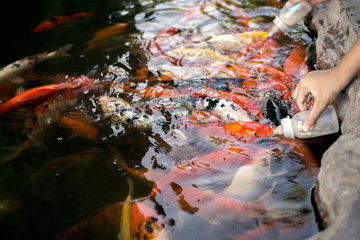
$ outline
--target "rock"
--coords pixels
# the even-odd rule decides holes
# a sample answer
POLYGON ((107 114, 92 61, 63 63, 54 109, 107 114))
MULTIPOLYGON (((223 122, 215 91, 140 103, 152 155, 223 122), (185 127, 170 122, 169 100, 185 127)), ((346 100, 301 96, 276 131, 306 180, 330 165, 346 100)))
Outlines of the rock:
MULTIPOLYGON (((329 148, 323 155, 321 162, 321 166, 315 191, 315 201, 325 228, 317 234, 310 238, 311 240, 344 239, 359 239, 360 233, 360 184, 360 76, 357 76, 337 98, 334 104, 338 114, 341 124, 341 130, 342 134, 329 148)), ((316 42, 317 65, 319 69, 328 69, 336 66, 353 45, 360 35, 360 1, 356 0, 328 0, 314 7, 312 12, 313 16, 311 23, 318 35, 316 42)))

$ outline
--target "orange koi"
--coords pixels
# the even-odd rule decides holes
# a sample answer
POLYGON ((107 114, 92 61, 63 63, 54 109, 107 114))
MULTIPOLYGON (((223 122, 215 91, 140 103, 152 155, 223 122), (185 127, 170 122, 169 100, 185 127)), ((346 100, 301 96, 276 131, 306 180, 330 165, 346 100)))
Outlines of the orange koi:
POLYGON ((40 86, 42 87, 37 87, 27 90, 4 103, 0 105, 0 113, 4 113, 15 110, 19 108, 26 107, 32 104, 40 102, 46 99, 48 99, 55 95, 59 90, 66 89, 68 86, 64 84, 50 84, 52 85, 40 86))
POLYGON ((164 78, 164 80, 163 80, 161 76, 160 77, 150 71, 147 66, 136 69, 136 74, 135 78, 138 80, 142 80, 157 81, 162 80, 165 81, 168 79, 166 75, 164 78))
POLYGON ((260 40, 259 41, 255 41, 245 46, 239 50, 234 54, 234 56, 239 57, 245 56, 248 58, 253 58, 260 50, 263 46, 264 45, 264 41, 260 40))
POLYGON ((74 117, 74 112, 71 116, 67 116, 61 115, 58 120, 60 124, 72 129, 77 135, 90 139, 94 139, 97 134, 98 130, 94 127, 84 122, 85 121, 89 122, 89 119, 83 119, 79 117, 74 117))
POLYGON ((246 135, 253 135, 268 136, 272 135, 273 131, 273 128, 269 126, 256 122, 245 122, 241 121, 239 122, 235 122, 224 125, 223 128, 227 131, 228 131, 232 134, 237 135, 239 134, 243 136, 246 135))
POLYGON ((296 46, 291 52, 285 61, 283 68, 283 71, 288 75, 294 78, 294 79, 298 79, 300 78, 305 74, 310 71, 306 59, 306 54, 303 47, 299 46, 296 46))
POLYGON ((237 65, 228 63, 230 64, 227 65, 227 69, 230 71, 234 72, 236 77, 250 77, 252 76, 252 72, 248 69, 244 67, 237 65))
POLYGON ((0 105, 0 114, 15 110, 20 108, 27 107, 33 104, 41 102, 54 96, 61 90, 68 89, 74 89, 80 86, 88 84, 92 82, 92 80, 84 76, 82 77, 76 78, 65 83, 59 84, 53 84, 37 87, 27 90, 12 98, 6 102, 0 105))
MULTIPOLYGON (((163 29, 162 30, 158 32, 156 36, 151 40, 148 46, 148 48, 151 54, 156 57, 163 59, 165 61, 170 62, 175 65, 178 65, 179 61, 178 59, 174 59, 165 55, 162 49, 163 49, 165 41, 164 43, 164 38, 171 36, 177 33, 178 30, 174 27, 171 27, 163 29)), ((167 41, 166 44, 168 44, 167 41)))
POLYGON ((74 12, 76 13, 65 14, 67 15, 56 16, 52 18, 41 23, 35 27, 33 31, 36 32, 42 32, 50 30, 55 28, 61 25, 77 20, 90 16, 101 16, 102 18, 102 14, 94 12, 74 12))
POLYGON ((288 75, 284 72, 275 68, 272 67, 264 64, 252 63, 249 67, 254 69, 259 72, 257 73, 260 75, 264 74, 269 76, 272 77, 285 81, 291 89, 295 89, 297 82, 296 82, 288 75))
POLYGON ((270 76, 267 80, 268 84, 269 83, 273 89, 281 91, 290 90, 290 87, 286 82, 281 80, 277 78, 271 77, 270 76))
POLYGON ((252 62, 268 62, 274 59, 275 55, 276 55, 279 43, 278 41, 272 38, 268 38, 264 43, 258 54, 258 55, 251 59, 252 62))
POLYGON ((128 92, 137 94, 143 97, 179 97, 179 93, 173 90, 164 88, 160 86, 154 86, 148 87, 141 89, 136 89, 135 85, 133 84, 124 84, 122 88, 128 92))
POLYGON ((106 40, 117 35, 124 33, 128 24, 126 23, 117 23, 115 24, 107 27, 101 30, 100 30, 94 34, 95 36, 91 40, 87 42, 88 47, 87 48, 85 51, 89 50, 98 46, 104 43, 106 43, 106 40))

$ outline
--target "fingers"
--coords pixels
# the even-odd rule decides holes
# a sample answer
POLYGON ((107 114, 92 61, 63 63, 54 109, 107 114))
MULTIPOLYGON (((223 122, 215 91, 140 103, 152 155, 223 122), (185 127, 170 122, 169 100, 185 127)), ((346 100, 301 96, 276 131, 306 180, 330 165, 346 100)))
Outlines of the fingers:
POLYGON ((301 112, 307 110, 307 104, 311 99, 312 96, 310 92, 300 85, 302 84, 298 84, 295 89, 293 93, 293 98, 295 99, 298 106, 301 112))
POLYGON ((309 114, 304 123, 304 124, 303 128, 305 132, 311 131, 311 130, 314 126, 316 122, 316 121, 321 114, 324 110, 327 107, 325 106, 327 105, 318 103, 316 100, 309 114))
POLYGON ((284 4, 288 7, 294 6, 296 4, 304 0, 290 0, 288 1, 284 4))

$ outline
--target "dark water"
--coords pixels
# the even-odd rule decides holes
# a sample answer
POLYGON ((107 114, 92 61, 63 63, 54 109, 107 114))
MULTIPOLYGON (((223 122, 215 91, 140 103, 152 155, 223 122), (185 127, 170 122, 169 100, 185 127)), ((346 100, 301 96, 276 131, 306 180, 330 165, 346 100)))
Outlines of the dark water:
MULTIPOLYGON (((231 207, 217 208, 216 200, 222 202, 223 192, 230 183, 236 171, 244 162, 233 164, 222 163, 211 169, 211 174, 204 172, 182 177, 175 174, 169 176, 181 188, 188 202, 194 201, 197 195, 215 199, 210 205, 216 214, 204 206, 197 215, 195 204, 189 209, 180 204, 179 195, 174 184, 164 185, 163 192, 139 202, 153 210, 159 217, 161 235, 173 239, 240 239, 249 237, 264 239, 304 239, 318 232, 317 223, 311 201, 311 191, 316 179, 318 163, 307 150, 307 144, 317 150, 328 144, 325 140, 311 141, 287 141, 280 137, 236 138, 226 135, 212 124, 195 124, 191 121, 181 121, 174 112, 187 116, 190 110, 184 106, 189 100, 186 96, 172 99, 162 98, 150 98, 125 92, 111 85, 104 84, 102 88, 86 90, 69 99, 62 93, 56 96, 54 101, 42 106, 40 113, 32 108, 22 108, 0 116, 0 239, 109 239, 117 239, 121 228, 125 229, 130 218, 120 221, 122 203, 128 195, 130 177, 133 187, 132 199, 140 199, 149 195, 155 183, 163 183, 155 176, 142 179, 131 173, 119 163, 121 158, 131 169, 140 170, 149 169, 148 173, 167 174, 178 164, 220 151, 214 159, 230 159, 221 153, 222 149, 233 147, 241 150, 241 157, 249 158, 264 150, 271 167, 261 168, 267 178, 261 195, 269 191, 271 196, 267 198, 267 213, 239 219, 231 214, 231 207), (163 105, 171 114, 168 124, 156 124, 149 129, 136 129, 123 124, 116 124, 102 113, 98 100, 103 95, 123 98, 132 103, 134 107, 161 119, 165 114, 157 108, 163 105), (96 129, 96 136, 83 135, 90 128, 78 128, 60 121, 60 115, 81 120, 96 129), (186 136, 186 143, 175 132, 171 135, 174 128, 186 136), (73 233, 66 230, 74 226, 73 233), (193 192, 195 187, 201 192, 193 192)), ((53 83, 65 82, 63 75, 78 77, 83 75, 103 83, 114 81, 119 84, 135 82, 139 88, 150 86, 164 86, 170 89, 202 88, 207 87, 222 91, 232 87, 242 86, 240 79, 220 76, 227 81, 213 79, 207 82, 210 76, 205 68, 198 72, 193 65, 174 65, 152 56, 148 48, 149 41, 161 30, 174 25, 179 31, 167 39, 164 49, 182 45, 185 39, 238 31, 246 31, 245 27, 234 21, 232 7, 242 7, 252 19, 256 30, 266 31, 282 4, 278 1, 223 1, 204 10, 208 15, 196 15, 189 23, 179 23, 183 14, 206 1, 42 1, 19 3, 11 2, 9 8, 1 10, 0 25, 3 33, 0 42, 0 67, 30 55, 55 50, 67 44, 73 44, 67 57, 42 62, 23 74, 24 82, 11 85, 2 85, 1 98, 3 102, 11 98, 19 88, 26 89, 53 83), (33 28, 44 20, 67 13, 78 12, 98 12, 103 16, 93 16, 70 22, 48 31, 35 33, 33 28), (141 78, 139 72, 147 66, 153 73, 170 71, 189 75, 194 81, 151 82, 150 75, 141 78), (103 39, 90 48, 89 43, 96 32, 119 23, 127 23, 125 30, 103 39)), ((279 95, 254 89, 249 97, 260 96, 261 110, 267 110, 267 117, 259 122, 275 127, 280 117, 293 111, 278 99, 279 95)), ((282 64, 294 42, 301 42, 310 50, 314 41, 302 21, 290 30, 281 41, 285 47, 281 47, 275 61, 282 64)), ((145 219, 152 229, 157 224, 145 219)), ((141 219, 140 215, 132 216, 141 219)))

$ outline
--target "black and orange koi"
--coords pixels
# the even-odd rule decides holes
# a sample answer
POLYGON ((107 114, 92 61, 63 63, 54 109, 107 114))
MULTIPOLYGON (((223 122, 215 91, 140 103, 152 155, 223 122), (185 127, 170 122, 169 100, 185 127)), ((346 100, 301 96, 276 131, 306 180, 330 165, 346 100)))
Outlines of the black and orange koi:
POLYGON ((101 16, 102 18, 102 14, 95 12, 73 12, 75 13, 71 13, 63 15, 53 17, 48 20, 44 21, 36 26, 33 31, 36 32, 42 32, 50 30, 55 28, 61 25, 87 17, 92 16, 101 16))

